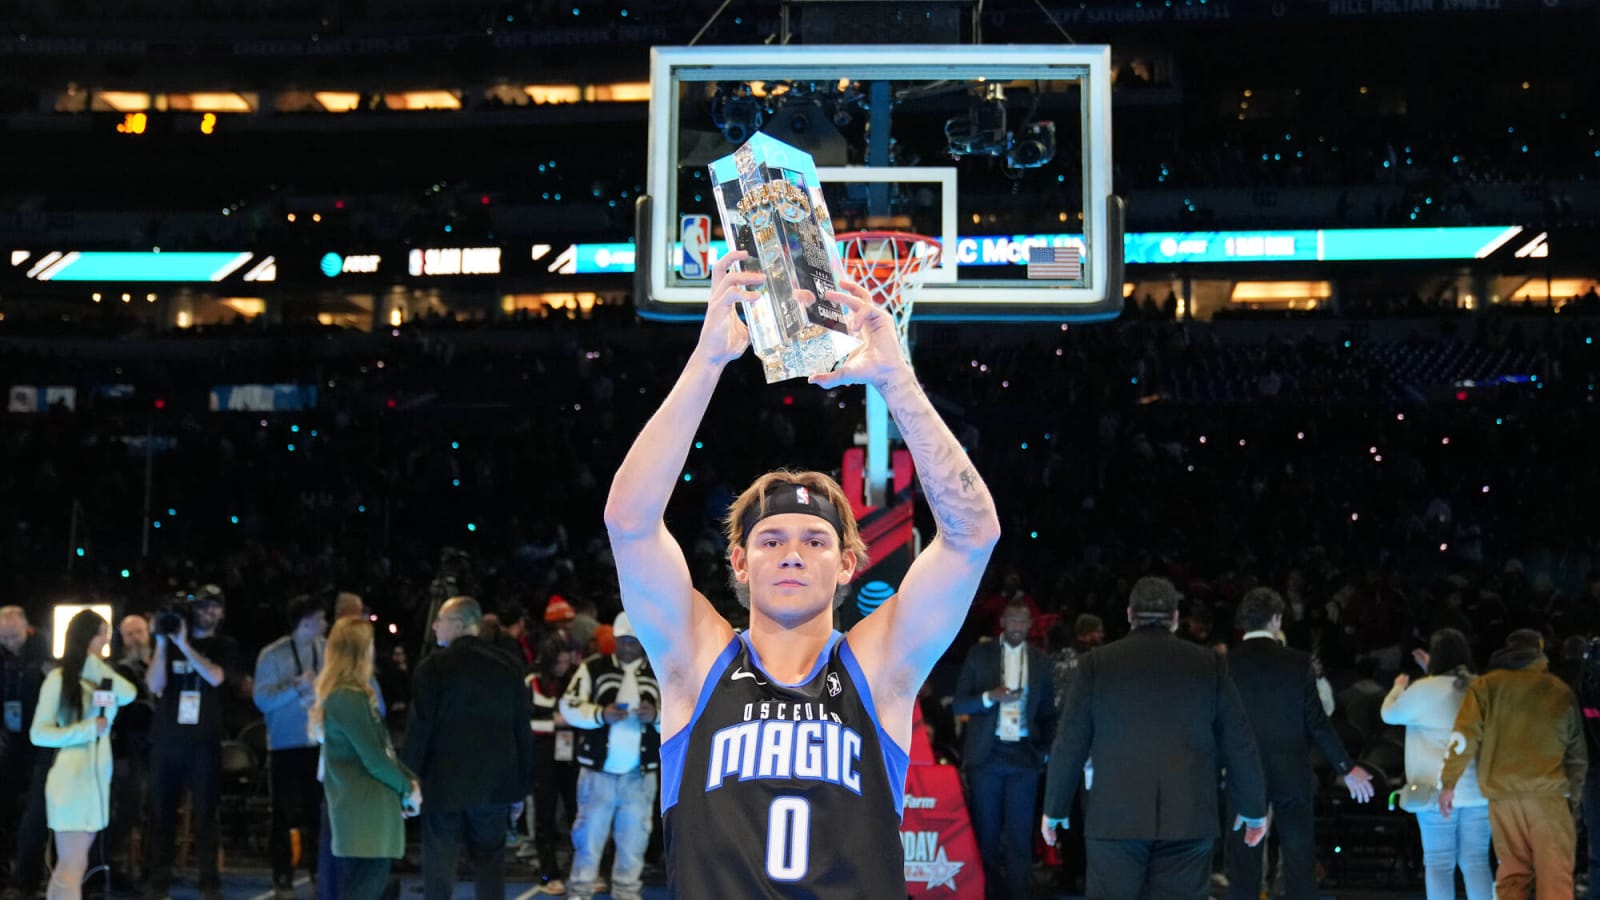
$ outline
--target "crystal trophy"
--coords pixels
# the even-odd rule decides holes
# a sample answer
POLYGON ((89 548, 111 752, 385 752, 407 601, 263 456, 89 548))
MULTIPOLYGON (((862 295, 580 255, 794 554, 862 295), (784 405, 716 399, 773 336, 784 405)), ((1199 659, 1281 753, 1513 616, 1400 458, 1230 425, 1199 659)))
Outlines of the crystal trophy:
POLYGON ((731 155, 715 160, 710 166, 713 188, 725 236, 731 250, 745 250, 750 257, 740 265, 766 275, 758 298, 741 302, 754 349, 762 362, 767 383, 828 373, 862 342, 848 333, 846 309, 827 298, 827 292, 837 290, 845 272, 811 155, 759 132, 731 155))

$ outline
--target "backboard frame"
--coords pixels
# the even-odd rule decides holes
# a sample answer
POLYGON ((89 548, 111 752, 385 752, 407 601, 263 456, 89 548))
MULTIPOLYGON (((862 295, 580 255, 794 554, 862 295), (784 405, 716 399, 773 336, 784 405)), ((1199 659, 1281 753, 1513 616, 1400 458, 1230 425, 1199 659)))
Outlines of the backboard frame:
MULTIPOLYGON (((636 303, 642 314, 652 318, 697 318, 702 314, 708 284, 679 278, 672 249, 676 236, 677 145, 680 83, 785 78, 800 80, 932 80, 961 78, 1081 80, 1080 134, 1086 135, 1082 179, 1085 257, 1082 286, 1013 281, 1003 285, 955 281, 956 252, 945 248, 950 267, 931 274, 918 295, 918 320, 1029 320, 1080 321, 1113 318, 1122 306, 1121 203, 1111 194, 1110 49, 1103 45, 838 45, 828 46, 652 47, 647 194, 638 201, 636 303)), ((918 167, 904 167, 905 180, 915 180, 918 167)), ((881 175, 883 167, 858 167, 881 175)))

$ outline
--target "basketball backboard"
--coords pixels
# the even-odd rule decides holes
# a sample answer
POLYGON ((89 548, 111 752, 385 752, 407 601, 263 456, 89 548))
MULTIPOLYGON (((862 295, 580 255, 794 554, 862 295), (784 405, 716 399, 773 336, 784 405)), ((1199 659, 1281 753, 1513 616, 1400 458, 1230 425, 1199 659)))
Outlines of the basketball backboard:
POLYGON ((928 274, 915 302, 917 320, 1095 319, 1115 316, 1122 306, 1121 209, 1111 194, 1110 55, 1106 46, 912 46, 833 46, 665 47, 653 49, 648 191, 638 206, 637 301, 644 315, 663 318, 698 318, 706 298, 710 262, 725 252, 707 166, 761 131, 808 152, 816 158, 835 231, 876 230, 912 231, 939 239, 942 263, 928 274))

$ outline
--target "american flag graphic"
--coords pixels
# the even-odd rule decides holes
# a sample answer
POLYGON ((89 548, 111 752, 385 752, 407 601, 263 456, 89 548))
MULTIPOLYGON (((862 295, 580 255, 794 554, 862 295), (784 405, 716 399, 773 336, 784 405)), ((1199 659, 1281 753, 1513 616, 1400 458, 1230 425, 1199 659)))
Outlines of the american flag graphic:
POLYGON ((1075 247, 1036 247, 1029 247, 1027 267, 1027 279, 1063 279, 1068 280, 1081 278, 1082 266, 1080 251, 1075 247))

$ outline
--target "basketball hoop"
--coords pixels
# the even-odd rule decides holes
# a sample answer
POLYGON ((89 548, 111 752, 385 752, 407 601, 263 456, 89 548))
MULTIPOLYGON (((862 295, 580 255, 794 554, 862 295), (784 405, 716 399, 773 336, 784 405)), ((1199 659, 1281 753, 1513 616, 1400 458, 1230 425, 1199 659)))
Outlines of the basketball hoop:
POLYGON ((908 328, 916 294, 928 269, 938 265, 942 247, 936 239, 915 233, 892 231, 858 231, 838 235, 842 259, 848 276, 868 290, 875 302, 889 312, 899 335, 902 351, 909 363, 908 328))

